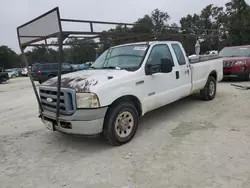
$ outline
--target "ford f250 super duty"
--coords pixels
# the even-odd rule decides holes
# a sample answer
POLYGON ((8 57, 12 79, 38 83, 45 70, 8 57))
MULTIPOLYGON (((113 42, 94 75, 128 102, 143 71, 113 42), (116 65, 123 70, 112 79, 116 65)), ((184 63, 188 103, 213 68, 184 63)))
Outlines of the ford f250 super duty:
POLYGON ((39 93, 44 111, 42 112, 42 121, 46 124, 47 128, 70 134, 87 135, 94 135, 102 133, 112 145, 121 145, 126 143, 132 139, 136 132, 140 118, 146 113, 153 110, 178 100, 191 94, 198 92, 204 100, 211 100, 215 98, 217 82, 223 78, 223 69, 222 60, 214 55, 210 55, 198 56, 192 59, 188 59, 181 43, 172 41, 165 41, 161 42, 156 41, 152 42, 147 42, 133 43, 112 47, 103 53, 92 65, 89 70, 85 70, 62 75, 61 82, 60 105, 60 115, 58 121, 56 121, 57 88, 57 78, 50 79, 42 84, 39 88, 39 93))

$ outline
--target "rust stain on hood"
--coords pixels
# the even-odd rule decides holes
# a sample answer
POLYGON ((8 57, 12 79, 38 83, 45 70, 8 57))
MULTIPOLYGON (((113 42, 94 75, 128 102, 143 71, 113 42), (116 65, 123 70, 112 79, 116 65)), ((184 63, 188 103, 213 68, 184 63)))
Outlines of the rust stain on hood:
MULTIPOLYGON (((76 90, 76 92, 90 92, 90 87, 96 85, 98 82, 98 80, 93 79, 89 80, 86 78, 77 77, 75 78, 65 77, 61 79, 61 87, 64 88, 72 88, 76 90)), ((45 82, 43 85, 45 85, 57 87, 58 81, 57 83, 57 78, 53 78, 45 82)))
MULTIPOLYGON (((101 83, 109 82, 111 80, 108 78, 112 77, 117 78, 122 77, 128 74, 128 72, 124 70, 82 70, 84 71, 79 71, 67 74, 62 75, 61 80, 61 88, 71 88, 76 90, 76 92, 91 92, 91 89, 95 86, 101 83)), ((48 80, 41 85, 45 86, 48 86, 57 87, 58 84, 57 77, 48 80)))

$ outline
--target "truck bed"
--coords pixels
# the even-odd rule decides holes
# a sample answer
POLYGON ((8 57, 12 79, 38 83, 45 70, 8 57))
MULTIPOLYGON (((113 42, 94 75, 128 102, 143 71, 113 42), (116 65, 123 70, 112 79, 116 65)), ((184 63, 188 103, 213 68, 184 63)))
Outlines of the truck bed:
POLYGON ((223 67, 222 58, 219 57, 218 54, 215 54, 211 55, 203 55, 195 57, 189 58, 191 68, 192 72, 192 81, 193 85, 191 93, 194 93, 204 88, 205 85, 207 81, 207 79, 210 73, 215 72, 217 76, 217 81, 221 81, 223 78, 223 67))

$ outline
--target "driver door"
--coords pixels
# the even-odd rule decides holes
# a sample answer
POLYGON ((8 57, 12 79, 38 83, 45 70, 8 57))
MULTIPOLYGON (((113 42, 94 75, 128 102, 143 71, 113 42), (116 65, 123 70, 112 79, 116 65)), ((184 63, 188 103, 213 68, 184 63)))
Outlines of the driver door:
MULTIPOLYGON (((148 93, 147 100, 147 111, 153 110, 160 107, 172 102, 178 99, 178 95, 176 95, 177 86, 175 72, 176 66, 175 68, 174 62, 173 64, 173 68, 172 72, 168 73, 157 72, 151 75, 146 75, 147 79, 148 87, 150 87, 152 92, 148 93)), ((155 45, 152 49, 146 64, 146 67, 152 67, 159 68, 162 59, 169 59, 173 62, 173 59, 172 55, 167 44, 158 44, 160 45, 155 45)))

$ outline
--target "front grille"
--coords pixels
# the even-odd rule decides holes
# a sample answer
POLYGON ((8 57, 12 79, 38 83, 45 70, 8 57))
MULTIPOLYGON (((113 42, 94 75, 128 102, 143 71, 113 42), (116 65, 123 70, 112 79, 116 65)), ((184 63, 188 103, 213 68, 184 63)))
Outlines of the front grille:
MULTIPOLYGON (((60 99, 59 98, 60 102, 59 108, 60 114, 67 115, 72 115, 76 110, 76 100, 75 95, 76 97, 75 91, 71 89, 61 88, 60 99)), ((56 112, 57 100, 57 88, 48 87, 41 86, 39 89, 40 97, 43 108, 49 111, 56 112)))
POLYGON ((235 62, 223 62, 223 67, 229 68, 234 66, 235 62))

